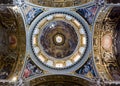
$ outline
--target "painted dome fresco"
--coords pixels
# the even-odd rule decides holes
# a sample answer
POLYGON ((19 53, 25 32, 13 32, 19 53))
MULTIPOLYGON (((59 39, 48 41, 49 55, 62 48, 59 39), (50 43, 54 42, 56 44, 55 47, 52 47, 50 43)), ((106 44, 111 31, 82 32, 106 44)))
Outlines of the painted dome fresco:
POLYGON ((120 0, 0 0, 0 86, 119 86, 120 84, 120 0))

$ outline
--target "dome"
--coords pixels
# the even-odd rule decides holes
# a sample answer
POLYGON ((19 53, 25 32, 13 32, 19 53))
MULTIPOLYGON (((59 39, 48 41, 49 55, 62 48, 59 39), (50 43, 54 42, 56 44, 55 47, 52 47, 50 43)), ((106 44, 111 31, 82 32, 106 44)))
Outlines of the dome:
POLYGON ((120 0, 1 0, 0 3, 0 86, 119 86, 120 84, 120 4, 120 0))

